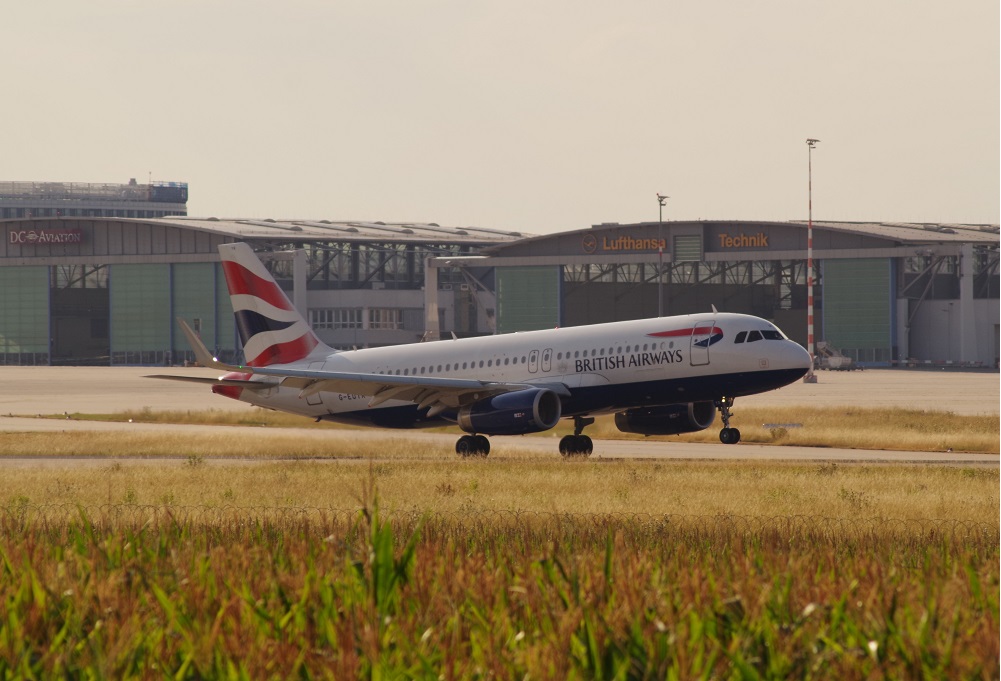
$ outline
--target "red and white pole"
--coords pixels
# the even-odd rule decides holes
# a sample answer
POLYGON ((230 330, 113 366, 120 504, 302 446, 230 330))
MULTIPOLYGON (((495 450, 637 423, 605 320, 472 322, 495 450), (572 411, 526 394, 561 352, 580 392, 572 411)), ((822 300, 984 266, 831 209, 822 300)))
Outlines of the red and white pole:
POLYGON ((807 248, 807 269, 806 273, 807 283, 807 349, 811 359, 810 369, 803 380, 807 383, 815 383, 817 379, 813 369, 815 349, 814 336, 814 289, 813 275, 814 271, 813 260, 812 198, 812 151, 819 140, 811 138, 806 140, 808 147, 808 225, 807 248))

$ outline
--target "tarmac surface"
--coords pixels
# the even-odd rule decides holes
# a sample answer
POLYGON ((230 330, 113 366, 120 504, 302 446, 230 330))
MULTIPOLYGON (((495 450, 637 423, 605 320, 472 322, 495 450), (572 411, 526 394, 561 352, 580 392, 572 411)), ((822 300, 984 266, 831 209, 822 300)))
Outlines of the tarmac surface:
MULTIPOLYGON (((158 367, 43 367, 0 367, 0 414, 25 415, 68 413, 111 413, 148 408, 155 411, 172 410, 248 410, 250 405, 213 394, 207 385, 144 378, 153 374, 171 374, 217 378, 221 372, 200 368, 158 367)), ((799 381, 778 390, 739 399, 737 405, 784 407, 807 403, 816 405, 907 408, 949 411, 959 414, 998 414, 1001 385, 998 372, 912 369, 886 370, 875 369, 860 371, 818 371, 816 383, 809 384, 799 381)), ((778 408, 775 422, 783 420, 778 408)))
MULTIPOLYGON (((0 367, 0 432, 111 430, 127 429, 157 432, 212 432, 213 426, 167 425, 87 422, 68 419, 38 419, 37 415, 85 413, 96 414, 138 410, 251 410, 250 405, 213 394, 206 385, 145 378, 152 373, 217 377, 219 372, 199 368, 123 367, 0 367)), ((775 407, 775 423, 782 423, 782 407, 804 404, 863 407, 894 407, 949 411, 959 414, 998 414, 1001 401, 1001 383, 997 372, 902 370, 818 372, 816 384, 798 382, 778 390, 737 400, 737 406, 775 407)), ((998 465, 998 456, 952 453, 898 452, 742 444, 735 446, 709 444, 630 441, 596 441, 593 458, 622 458, 900 462, 998 465)), ((416 431, 379 430, 249 429, 259 438, 293 434, 304 438, 426 439, 450 447, 456 436, 416 431)), ((506 448, 556 454, 556 439, 543 437, 492 437, 493 453, 500 456, 506 448)), ((6 468, 34 465, 59 465, 57 460, 4 459, 0 465, 6 468)), ((79 458, 74 465, 86 465, 79 458)))

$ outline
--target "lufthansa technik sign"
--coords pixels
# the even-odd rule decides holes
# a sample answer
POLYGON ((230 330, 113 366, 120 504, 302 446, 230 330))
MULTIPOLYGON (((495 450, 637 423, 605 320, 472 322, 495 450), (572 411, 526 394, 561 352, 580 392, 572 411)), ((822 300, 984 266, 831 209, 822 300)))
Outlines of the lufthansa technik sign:
POLYGON ((763 232, 752 235, 744 234, 734 234, 722 233, 718 235, 719 243, 719 247, 724 249, 735 248, 769 248, 769 235, 763 232))
POLYGON ((603 236, 600 241, 592 234, 586 234, 582 241, 582 248, 586 253, 591 254, 598 252, 627 252, 656 250, 665 250, 667 240, 650 238, 637 238, 627 235, 613 237, 603 236))

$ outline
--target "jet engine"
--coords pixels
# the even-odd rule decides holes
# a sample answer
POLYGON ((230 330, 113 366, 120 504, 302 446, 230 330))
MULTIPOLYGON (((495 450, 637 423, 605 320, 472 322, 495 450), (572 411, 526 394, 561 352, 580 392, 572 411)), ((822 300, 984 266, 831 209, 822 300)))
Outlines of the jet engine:
POLYGON ((513 435, 544 431, 553 428, 560 420, 562 405, 559 396, 550 389, 526 389, 502 394, 463 407, 459 410, 456 421, 465 432, 489 435, 513 435))
POLYGON ((615 413, 615 424, 619 431, 647 435, 673 435, 704 430, 712 424, 715 418, 716 408, 713 402, 701 402, 631 409, 615 413))

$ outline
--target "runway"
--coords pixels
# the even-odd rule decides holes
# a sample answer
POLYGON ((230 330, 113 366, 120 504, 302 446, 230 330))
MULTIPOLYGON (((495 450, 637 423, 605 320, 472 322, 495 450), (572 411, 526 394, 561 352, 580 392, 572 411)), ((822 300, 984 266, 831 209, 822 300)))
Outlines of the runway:
MULTIPOLYGON (((206 386, 144 378, 150 374, 174 374, 217 378, 220 372, 199 368, 161 367, 0 367, 0 414, 27 415, 63 413, 110 413, 147 408, 154 410, 249 410, 249 405, 215 395, 206 386)), ((900 370, 875 369, 862 371, 817 372, 818 383, 796 382, 781 389, 740 399, 737 406, 772 406, 776 408, 776 422, 781 421, 781 408, 795 405, 893 407, 949 411, 959 414, 999 414, 999 373, 986 371, 900 370)))
MULTIPOLYGON (((899 463, 952 465, 998 465, 999 458, 995 455, 954 452, 891 451, 764 445, 747 443, 736 445, 626 440, 595 440, 595 453, 587 460, 645 459, 652 460, 753 461, 899 463)), ((222 427, 229 433, 263 439, 280 438, 318 439, 330 443, 333 449, 340 442, 363 440, 372 441, 418 441, 443 448, 442 458, 453 458, 455 435, 417 431, 274 428, 267 429, 249 426, 168 425, 135 423, 116 423, 0 416, 0 432, 116 432, 203 435, 218 434, 222 427)), ((491 460, 515 455, 551 456, 558 461, 556 436, 536 436, 492 437, 491 460)), ((108 459, 71 458, 0 459, 0 467, 22 467, 32 462, 53 466, 79 466, 86 462, 106 464, 108 459)), ((175 461, 183 464, 188 457, 178 456, 175 461)), ((237 461, 228 458, 215 460, 220 463, 237 461)), ((346 461, 332 458, 320 460, 346 461)))
MULTIPOLYGON (((151 373, 181 373, 213 377, 217 373, 200 369, 132 367, 124 368, 82 367, 0 367, 0 383, 5 387, 0 398, 0 433, 111 431, 200 434, 218 433, 220 426, 170 425, 101 422, 36 418, 37 414, 111 413, 129 410, 251 410, 251 406, 212 394, 204 386, 144 378, 151 373)), ((775 422, 781 422, 783 407, 806 402, 833 406, 888 406, 947 411, 963 414, 997 414, 999 410, 999 379, 997 373, 882 370, 856 372, 820 372, 816 384, 796 383, 773 392, 741 399, 739 404, 775 408, 775 422)), ((744 443, 734 446, 716 444, 622 440, 597 440, 591 460, 638 459, 658 460, 847 462, 973 465, 998 465, 999 456, 956 452, 918 452, 777 446, 744 443)), ((384 430, 297 429, 226 426, 228 432, 261 438, 278 437, 317 438, 330 442, 364 439, 376 441, 415 439, 443 447, 443 457, 452 457, 455 435, 414 431, 384 430)), ((558 457, 556 436, 493 437, 491 458, 503 458, 514 453, 558 457)), ((1 467, 84 465, 85 458, 47 459, 0 459, 1 467)))

